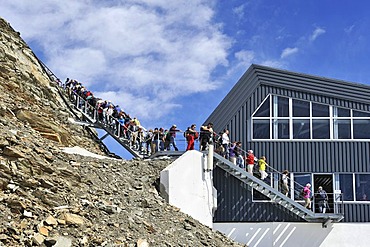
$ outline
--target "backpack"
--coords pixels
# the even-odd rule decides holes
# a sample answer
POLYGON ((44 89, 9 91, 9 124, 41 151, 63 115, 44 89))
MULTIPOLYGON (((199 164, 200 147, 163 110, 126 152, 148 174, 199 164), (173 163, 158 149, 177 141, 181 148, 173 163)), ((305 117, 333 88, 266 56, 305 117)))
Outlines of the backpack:
POLYGON ((306 193, 305 194, 304 188, 302 188, 299 195, 302 197, 304 197, 306 193))

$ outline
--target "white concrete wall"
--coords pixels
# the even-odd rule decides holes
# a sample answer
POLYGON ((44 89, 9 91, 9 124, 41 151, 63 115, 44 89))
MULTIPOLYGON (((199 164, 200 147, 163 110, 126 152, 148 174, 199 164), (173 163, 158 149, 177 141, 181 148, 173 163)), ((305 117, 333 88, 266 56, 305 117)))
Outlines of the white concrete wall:
POLYGON ((318 246, 323 247, 366 247, 370 246, 370 223, 335 223, 330 225, 326 228, 322 228, 322 225, 318 223, 303 223, 274 222, 270 223, 214 223, 214 229, 223 233, 230 238, 238 242, 246 244, 250 247, 255 247, 259 246, 264 247, 274 246, 289 247, 314 247, 318 246))
POLYGON ((212 171, 203 171, 207 166, 207 158, 199 151, 193 150, 185 153, 164 170, 161 172, 160 181, 160 186, 161 194, 170 204, 179 208, 183 212, 188 214, 202 223, 210 227, 223 233, 230 238, 238 242, 246 244, 250 247, 267 247, 271 246, 292 247, 314 247, 318 246, 323 247, 366 247, 370 246, 370 223, 338 223, 330 224, 324 229, 320 223, 299 223, 279 222, 257 223, 212 223, 213 217, 213 212, 217 204, 216 199, 217 192, 212 183, 212 171))
POLYGON ((170 204, 179 208, 182 212, 187 214, 204 224, 212 228, 213 222, 213 215, 214 205, 217 205, 216 201, 216 191, 213 186, 212 175, 212 171, 203 171, 207 163, 207 157, 203 157, 203 153, 193 150, 185 153, 177 159, 169 166, 160 173, 160 190, 161 194, 170 204))

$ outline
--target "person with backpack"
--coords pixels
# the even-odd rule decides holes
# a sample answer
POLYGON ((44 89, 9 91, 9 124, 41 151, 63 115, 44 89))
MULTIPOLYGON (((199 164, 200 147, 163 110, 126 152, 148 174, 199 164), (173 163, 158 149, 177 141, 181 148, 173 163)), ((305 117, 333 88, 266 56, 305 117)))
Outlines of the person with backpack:
POLYGON ((149 129, 149 130, 146 134, 145 139, 145 143, 146 147, 145 148, 146 154, 152 154, 155 152, 152 153, 153 149, 152 150, 153 134, 153 129, 149 129))
POLYGON ((194 143, 197 138, 198 140, 198 132, 196 130, 196 126, 197 125, 193 124, 184 132, 184 137, 185 137, 187 142, 187 146, 186 151, 190 150, 194 150, 194 143))
POLYGON ((319 186, 318 190, 316 194, 316 201, 318 205, 320 213, 326 213, 326 211, 328 203, 328 198, 327 194, 325 190, 323 190, 322 186, 319 186))
POLYGON ((178 132, 180 131, 175 124, 174 125, 173 124, 167 133, 166 132, 165 141, 165 150, 169 151, 171 147, 171 143, 175 151, 178 151, 178 147, 177 149, 175 138, 176 138, 176 132, 178 132))
POLYGON ((204 125, 200 127, 200 151, 204 151, 207 150, 208 145, 212 140, 214 132, 213 129, 213 123, 208 123, 206 126, 204 125))

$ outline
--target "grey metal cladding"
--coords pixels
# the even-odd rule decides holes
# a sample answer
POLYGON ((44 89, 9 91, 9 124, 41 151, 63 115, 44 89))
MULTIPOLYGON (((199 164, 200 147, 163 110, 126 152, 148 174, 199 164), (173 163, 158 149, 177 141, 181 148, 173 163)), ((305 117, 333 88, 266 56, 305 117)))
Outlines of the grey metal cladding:
POLYGON ((329 104, 361 110, 370 111, 369 98, 370 100, 370 86, 362 84, 348 82, 321 77, 281 70, 253 64, 250 67, 216 108, 214 112, 209 117, 206 122, 213 121, 216 127, 227 125, 226 121, 232 118, 243 105, 258 105, 268 93, 272 93, 282 95, 329 104), (250 99, 255 91, 259 94, 250 99), (265 87, 263 91, 259 91, 260 87, 265 87))
POLYGON ((215 130, 218 132, 225 128, 230 129, 230 136, 231 140, 238 140, 242 141, 243 149, 253 149, 257 155, 266 155, 271 163, 275 165, 276 169, 284 169, 288 168, 292 171, 319 172, 370 172, 370 167, 365 164, 370 164, 370 144, 366 141, 341 141, 337 140, 321 141, 283 141, 279 140, 251 141, 250 134, 250 117, 255 110, 260 105, 267 95, 274 94, 355 109, 362 110, 369 110, 369 104, 362 102, 356 102, 357 97, 353 96, 351 100, 337 98, 339 94, 345 95, 344 88, 349 91, 358 91, 361 87, 362 97, 365 99, 364 93, 367 92, 367 98, 370 99, 370 87, 365 85, 350 83, 273 69, 256 65, 252 65, 226 97, 207 120, 213 122, 215 130), (255 78, 263 78, 267 73, 272 73, 275 77, 280 76, 279 82, 272 85, 273 83, 257 82, 255 78), (293 76, 295 82, 304 83, 304 88, 299 85, 285 85, 286 77, 292 80, 293 76), (317 85, 323 85, 331 84, 327 92, 317 85), (276 155, 277 150, 280 155, 276 155), (342 86, 338 86, 336 82, 342 86))
MULTIPOLYGON (((304 141, 294 140, 274 140, 252 141, 250 131, 251 115, 262 102, 268 94, 273 94, 359 110, 370 111, 370 86, 354 83, 280 70, 257 65, 252 65, 207 119, 206 122, 213 121, 215 130, 218 132, 225 128, 230 129, 230 139, 234 141, 238 140, 242 141, 244 151, 252 148, 257 156, 266 155, 269 163, 274 168, 280 171, 287 169, 292 172, 323 173, 357 173, 370 172, 370 142, 354 140, 347 141, 335 140, 308 140, 304 141)), ((227 221, 231 218, 230 213, 223 209, 232 207, 233 205, 243 203, 235 197, 241 196, 240 185, 234 181, 229 181, 222 186, 222 175, 215 173, 215 184, 222 189, 218 192, 223 195, 236 193, 234 197, 226 199, 222 203, 221 211, 216 212, 218 221, 227 221)), ((345 217, 344 222, 363 222, 370 221, 370 205, 345 203, 345 217)), ((249 207, 256 211, 275 210, 269 203, 262 204, 250 202, 247 196, 244 208, 249 207)), ((243 212, 232 212, 242 216, 239 220, 260 221, 247 208, 245 212, 239 209, 243 212)), ((270 219, 289 220, 287 216, 277 212, 275 216, 265 215, 270 219)))
POLYGON ((218 201, 218 207, 214 216, 214 222, 246 222, 244 221, 253 222, 280 222, 284 221, 295 222, 303 222, 302 219, 290 212, 289 213, 282 209, 277 204, 270 202, 258 202, 252 201, 252 195, 251 191, 247 190, 246 185, 234 177, 220 169, 216 168, 213 173, 214 175, 214 185, 216 188, 218 193, 218 197, 223 199, 218 201))

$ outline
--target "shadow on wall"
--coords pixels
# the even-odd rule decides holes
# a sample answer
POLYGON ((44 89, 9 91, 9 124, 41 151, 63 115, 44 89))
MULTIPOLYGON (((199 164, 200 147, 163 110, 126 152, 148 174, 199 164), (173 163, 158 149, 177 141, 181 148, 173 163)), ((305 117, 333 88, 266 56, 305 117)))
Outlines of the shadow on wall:
POLYGON ((214 229, 218 230, 237 242, 245 244, 250 247, 257 246, 290 246, 309 247, 322 246, 322 245, 333 229, 333 225, 323 229, 321 223, 286 223, 280 222, 282 223, 214 223, 214 229))

